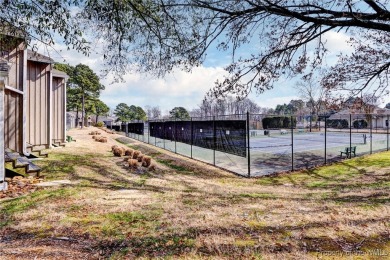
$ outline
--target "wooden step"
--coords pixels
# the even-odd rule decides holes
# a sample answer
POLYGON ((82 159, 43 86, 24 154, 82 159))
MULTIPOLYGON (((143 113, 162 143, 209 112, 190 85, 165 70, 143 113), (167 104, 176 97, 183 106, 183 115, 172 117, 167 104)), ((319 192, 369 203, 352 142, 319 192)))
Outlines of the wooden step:
POLYGON ((39 155, 44 157, 48 157, 48 155, 49 155, 47 151, 41 150, 39 153, 39 155))
POLYGON ((7 155, 9 154, 5 153, 5 162, 12 162, 12 159, 7 155))
POLYGON ((5 158, 6 160, 4 161, 9 162, 13 162, 18 158, 20 157, 20 154, 15 152, 5 152, 5 158))
POLYGON ((48 157, 48 151, 47 153, 46 148, 36 148, 32 150, 32 153, 36 153, 37 155, 34 156, 44 157, 48 157))
POLYGON ((36 165, 31 162, 29 162, 27 167, 26 169, 26 173, 30 174, 31 173, 37 173, 38 176, 40 174, 38 173, 42 170, 41 169, 40 167, 36 165))
POLYGON ((55 147, 65 147, 66 145, 66 143, 65 143, 55 142, 57 143, 52 143, 52 146, 55 147))
POLYGON ((40 152, 40 151, 45 149, 46 148, 34 147, 33 146, 32 152, 40 152))
POLYGON ((26 174, 36 173, 37 176, 39 176, 39 172, 41 171, 41 168, 33 163, 27 158, 9 149, 5 149, 5 162, 12 162, 12 165, 14 169, 19 168, 24 168, 26 174))
POLYGON ((24 168, 29 165, 29 160, 25 157, 18 157, 14 162, 13 167, 16 168, 24 168))

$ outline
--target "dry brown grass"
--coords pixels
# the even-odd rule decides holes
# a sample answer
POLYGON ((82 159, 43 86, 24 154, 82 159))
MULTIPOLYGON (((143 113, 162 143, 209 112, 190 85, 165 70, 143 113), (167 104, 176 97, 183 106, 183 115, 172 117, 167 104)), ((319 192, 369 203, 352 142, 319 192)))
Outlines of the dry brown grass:
MULTIPOLYGON (((139 168, 129 172, 130 161, 126 163, 109 152, 111 146, 126 147, 110 137, 106 144, 95 143, 89 138, 87 130, 72 130, 70 134, 79 140, 62 149, 55 149, 47 160, 40 161, 45 175, 55 177, 64 174, 78 184, 72 186, 48 188, 25 197, 0 202, 0 259, 53 259, 57 258, 90 259, 106 258, 117 259, 152 258, 193 259, 330 259, 348 258, 350 253, 361 254, 361 259, 386 259, 386 256, 369 256, 369 250, 377 249, 384 253, 390 253, 390 168, 389 153, 350 160, 328 167, 270 178, 252 179, 240 178, 213 167, 135 142, 131 144, 144 154, 152 155, 154 159, 148 169, 139 168)), ((132 159, 138 166, 138 160, 132 159)))

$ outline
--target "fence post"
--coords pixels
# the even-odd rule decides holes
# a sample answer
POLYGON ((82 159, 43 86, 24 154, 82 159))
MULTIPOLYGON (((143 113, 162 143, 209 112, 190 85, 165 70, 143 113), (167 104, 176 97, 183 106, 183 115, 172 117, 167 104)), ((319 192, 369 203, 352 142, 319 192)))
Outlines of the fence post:
POLYGON ((176 127, 176 123, 177 119, 175 117, 174 126, 174 134, 175 148, 175 153, 177 153, 176 140, 176 136, 177 132, 176 127))
POLYGON ((387 151, 389 151, 389 115, 387 115, 386 129, 388 130, 386 130, 387 134, 387 151))
POLYGON ((142 136, 142 140, 145 144, 146 141, 145 140, 145 123, 144 121, 142 122, 144 127, 143 129, 142 136))
POLYGON ((213 164, 216 165, 215 157, 216 149, 216 133, 215 120, 215 116, 213 116, 213 164))
POLYGON ((372 113, 370 116, 370 154, 372 154, 372 124, 373 126, 372 113))
POLYGON ((246 123, 247 127, 247 146, 248 144, 247 153, 248 153, 247 156, 248 162, 247 160, 248 168, 248 178, 252 177, 251 176, 251 171, 250 154, 250 125, 249 121, 250 117, 249 115, 249 111, 247 111, 247 119, 246 117, 247 125, 246 123))
POLYGON ((324 154, 325 158, 324 156, 325 160, 324 158, 325 166, 327 163, 327 118, 325 115, 325 124, 324 128, 325 132, 324 134, 325 144, 324 154))
POLYGON ((375 117, 375 132, 377 133, 378 132, 377 119, 377 114, 375 117))
POLYGON ((190 129, 191 137, 190 147, 191 149, 191 160, 193 157, 193 127, 192 116, 191 118, 191 122, 190 120, 191 124, 190 122, 191 131, 190 129))
POLYGON ((349 130, 350 140, 350 147, 349 158, 351 158, 352 144, 352 114, 350 114, 349 126, 350 130, 349 128, 350 132, 349 130))
POLYGON ((290 116, 291 124, 291 168, 293 172, 294 170, 294 145, 293 130, 294 129, 293 122, 293 116, 290 116))
POLYGON ((163 149, 165 149, 165 137, 166 139, 165 132, 165 122, 163 118, 163 125, 162 123, 163 127, 162 131, 163 130, 162 136, 163 138, 162 137, 163 145, 163 149))
POLYGON ((5 96, 4 92, 5 88, 5 81, 7 76, 8 78, 8 71, 4 72, 5 71, 0 71, 0 122, 2 126, 0 128, 0 190, 6 190, 7 188, 7 183, 5 180, 6 171, 5 168, 5 149, 4 151, 5 137, 4 120, 5 96))

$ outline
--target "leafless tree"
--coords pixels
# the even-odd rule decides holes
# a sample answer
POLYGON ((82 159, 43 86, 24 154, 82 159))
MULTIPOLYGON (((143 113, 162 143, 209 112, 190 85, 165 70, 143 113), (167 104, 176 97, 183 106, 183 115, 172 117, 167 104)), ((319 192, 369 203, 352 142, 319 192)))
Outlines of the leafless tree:
POLYGON ((223 115, 244 114, 247 112, 254 113, 258 113, 262 110, 257 104, 248 98, 241 99, 233 98, 232 96, 228 96, 223 98, 215 98, 207 94, 203 100, 202 103, 199 107, 200 107, 201 115, 204 116, 219 116, 223 115))
POLYGON ((301 81, 296 84, 295 87, 303 101, 304 101, 312 114, 318 115, 322 111, 327 109, 324 107, 324 103, 327 93, 327 89, 322 87, 318 79, 313 74, 309 74, 301 81))
POLYGON ((156 119, 161 117, 161 111, 159 107, 157 106, 153 106, 153 107, 149 105, 148 105, 146 106, 145 107, 146 114, 149 120, 150 119, 156 119))
POLYGON ((0 2, 0 22, 8 28, 25 31, 31 38, 40 40, 49 45, 53 43, 55 34, 62 36, 65 44, 87 54, 91 51, 91 43, 102 42, 104 49, 105 73, 113 72, 120 76, 135 66, 140 71, 151 72, 161 76, 177 67, 187 71, 202 63, 210 46, 217 45, 219 50, 228 52, 232 58, 226 69, 229 73, 227 77, 218 81, 213 91, 218 96, 233 94, 243 97, 252 91, 262 92, 273 87, 280 77, 290 78, 311 73, 323 65, 324 56, 327 52, 325 34, 331 31, 340 32, 347 35, 354 50, 352 54, 343 54, 336 65, 332 66, 321 82, 328 89, 352 90, 355 95, 364 90, 386 92, 390 63, 389 39, 390 25, 389 0, 376 1, 372 0, 312 0, 227 0, 221 1, 203 0, 93 1, 27 1, 17 0, 0 2), (251 50, 248 55, 239 51, 243 48, 251 50))

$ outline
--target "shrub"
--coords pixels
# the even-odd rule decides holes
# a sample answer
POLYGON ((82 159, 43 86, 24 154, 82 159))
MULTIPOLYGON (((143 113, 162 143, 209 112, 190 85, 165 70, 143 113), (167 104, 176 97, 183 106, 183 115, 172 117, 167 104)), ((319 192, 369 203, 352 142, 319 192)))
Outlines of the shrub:
POLYGON ((143 156, 142 166, 145 167, 149 167, 151 164, 151 157, 149 156, 145 156, 147 155, 143 156))
POLYGON ((341 129, 344 128, 348 128, 349 126, 348 121, 345 119, 328 119, 326 122, 327 127, 333 128, 337 128, 341 129))
POLYGON ((105 137, 101 137, 99 140, 99 142, 106 143, 107 143, 107 138, 105 137))
POLYGON ((114 148, 113 152, 114 156, 120 157, 123 156, 124 152, 124 149, 119 147, 115 148, 114 148))
POLYGON ((148 168, 149 171, 155 171, 156 169, 156 165, 155 164, 151 164, 148 168))
POLYGON ((95 125, 95 127, 104 127, 104 123, 99 121, 99 123, 98 121, 95 125))
POLYGON ((360 119, 362 120, 355 120, 353 123, 353 127, 359 129, 363 128, 367 128, 368 124, 366 120, 360 119))
POLYGON ((138 167, 138 161, 135 159, 129 159, 128 162, 129 167, 132 169, 137 169, 138 167))
POLYGON ((292 122, 291 121, 291 117, 285 116, 282 117, 266 117, 262 119, 263 127, 264 129, 281 128, 287 128, 296 127, 296 119, 294 116, 292 122))
POLYGON ((138 158, 138 156, 142 153, 140 151, 136 150, 133 152, 133 157, 131 158, 136 159, 138 158))
POLYGON ((134 150, 132 149, 126 149, 125 152, 125 156, 127 156, 132 157, 134 150))
POLYGON ((144 155, 141 153, 140 153, 137 158, 138 162, 142 162, 143 160, 144 155))

